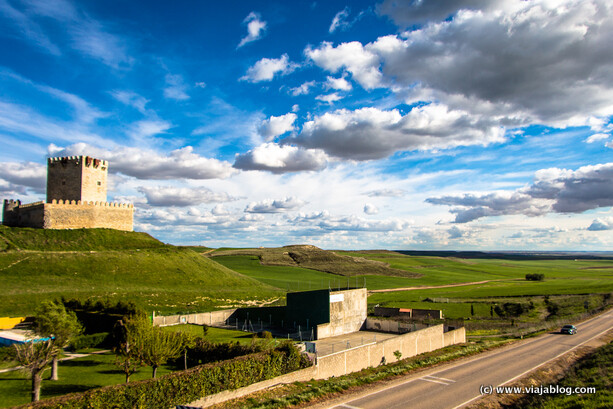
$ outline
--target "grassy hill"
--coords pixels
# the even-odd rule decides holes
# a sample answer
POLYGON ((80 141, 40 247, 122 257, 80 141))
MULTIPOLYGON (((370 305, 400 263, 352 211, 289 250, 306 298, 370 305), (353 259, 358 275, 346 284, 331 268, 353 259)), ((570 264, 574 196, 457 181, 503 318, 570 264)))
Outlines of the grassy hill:
POLYGON ((165 313, 180 311, 205 310, 224 305, 239 304, 245 300, 259 300, 276 298, 282 295, 281 291, 258 281, 235 272, 203 256, 189 248, 180 248, 164 244, 144 233, 126 232, 107 229, 52 230, 2 227, 0 234, 0 315, 17 315, 33 313, 40 301, 62 297, 84 299, 88 298, 133 301, 150 311, 154 310, 165 313))
POLYGON ((377 260, 371 260, 364 258, 338 254, 336 252, 323 250, 311 245, 294 245, 278 248, 236 249, 220 249, 206 254, 213 258, 224 256, 257 256, 261 264, 265 266, 276 266, 299 267, 348 277, 368 275, 379 275, 414 278, 422 275, 414 271, 392 268, 388 263, 377 260))

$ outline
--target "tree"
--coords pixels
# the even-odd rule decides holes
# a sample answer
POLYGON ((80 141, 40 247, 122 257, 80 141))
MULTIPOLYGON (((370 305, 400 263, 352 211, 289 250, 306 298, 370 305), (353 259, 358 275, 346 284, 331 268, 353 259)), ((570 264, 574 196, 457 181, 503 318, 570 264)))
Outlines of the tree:
POLYGON ((116 347, 113 349, 115 354, 117 355, 115 365, 119 366, 122 371, 125 375, 125 382, 128 383, 131 375, 135 373, 139 367, 143 365, 143 354, 144 346, 147 341, 147 331, 148 323, 141 317, 131 317, 118 321, 114 330, 114 336, 116 340, 116 347))
POLYGON ((184 366, 184 370, 188 370, 187 361, 187 355, 188 351, 196 346, 197 337, 189 333, 180 331, 176 333, 181 343, 181 348, 183 355, 184 366))
POLYGON ((474 306, 475 305, 471 304, 471 308, 470 313, 471 311, 471 316, 474 316, 474 306))
POLYGON ((13 344, 16 351, 16 360, 30 372, 32 380, 32 388, 31 392, 32 402, 40 400, 40 390, 42 382, 42 374, 44 370, 54 358, 56 355, 56 348, 52 340, 48 341, 28 342, 21 344, 13 344))
POLYGON ((398 362, 400 360, 402 356, 402 352, 398 350, 397 350, 393 352, 394 355, 398 362))
POLYGON ((62 303, 46 301, 42 303, 36 314, 36 332, 45 337, 50 337, 55 351, 52 364, 51 380, 58 380, 58 361, 60 353, 68 344, 71 339, 82 332, 82 328, 77 319, 74 311, 67 311, 62 303))
POLYGON ((164 331, 158 327, 150 327, 145 340, 142 357, 144 363, 152 367, 152 378, 156 378, 157 370, 159 366, 165 364, 169 359, 179 357, 183 351, 184 353, 183 343, 180 336, 174 333, 164 331))

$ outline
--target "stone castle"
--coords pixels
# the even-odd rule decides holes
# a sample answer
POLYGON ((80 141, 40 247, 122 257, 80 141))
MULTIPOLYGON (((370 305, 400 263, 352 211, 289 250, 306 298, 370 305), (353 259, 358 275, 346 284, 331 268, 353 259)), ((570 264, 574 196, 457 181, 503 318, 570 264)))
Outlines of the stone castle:
POLYGON ((47 193, 46 202, 42 201, 28 204, 21 204, 21 200, 4 200, 3 213, 3 224, 8 226, 53 229, 106 228, 128 231, 133 231, 133 218, 134 208, 132 204, 107 203, 107 183, 108 165, 107 161, 92 158, 88 156, 71 156, 65 157, 49 158, 47 162, 47 193))

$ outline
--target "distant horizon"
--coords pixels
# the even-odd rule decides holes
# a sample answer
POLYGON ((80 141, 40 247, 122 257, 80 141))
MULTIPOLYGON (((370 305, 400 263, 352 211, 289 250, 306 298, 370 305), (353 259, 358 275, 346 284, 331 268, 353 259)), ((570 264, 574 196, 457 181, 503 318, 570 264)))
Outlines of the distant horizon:
POLYGON ((17 199, 27 204, 45 199, 47 157, 86 155, 109 161, 109 200, 135 205, 134 227, 171 243, 279 246, 288 242, 310 242, 322 248, 403 248, 469 251, 609 251, 613 246, 613 55, 609 44, 613 34, 613 3, 604 0, 462 1, 455 2, 376 0, 309 2, 209 2, 32 0, 0 2, 0 85, 0 199, 17 199))

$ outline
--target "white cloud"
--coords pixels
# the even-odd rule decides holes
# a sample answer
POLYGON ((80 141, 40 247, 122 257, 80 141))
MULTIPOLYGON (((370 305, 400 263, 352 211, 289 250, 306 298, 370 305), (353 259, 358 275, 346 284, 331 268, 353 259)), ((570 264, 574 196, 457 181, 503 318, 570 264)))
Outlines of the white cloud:
POLYGON ((18 163, 14 162, 0 162, 0 193, 5 197, 10 197, 15 198, 16 195, 22 195, 26 194, 26 188, 29 188, 39 193, 44 193, 46 186, 46 166, 37 163, 27 162, 18 163))
POLYGON ((343 77, 339 78, 335 78, 328 75, 326 83, 326 87, 329 89, 333 89, 343 91, 348 91, 352 90, 352 86, 350 82, 348 81, 343 77))
POLYGON ((405 2, 393 0, 385 0, 377 6, 377 11, 381 14, 386 15, 392 19, 397 25, 406 27, 431 21, 437 21, 444 20, 455 14, 460 10, 485 10, 503 7, 505 3, 512 3, 512 1, 474 0, 434 1, 419 1, 405 2))
POLYGON ((289 138, 292 143, 309 148, 323 149, 327 154, 345 159, 362 160, 379 159, 388 156, 397 151, 406 150, 445 149, 459 146, 486 145, 504 140, 504 130, 486 118, 472 117, 469 113, 459 110, 451 110, 444 106, 432 104, 414 108, 404 116, 396 109, 387 111, 374 108, 363 108, 352 111, 344 109, 326 113, 305 123, 299 135, 289 138))
POLYGON ((193 206, 206 203, 216 203, 236 200, 226 193, 218 193, 206 188, 201 187, 197 188, 178 187, 170 186, 158 186, 156 187, 141 187, 138 190, 145 195, 148 204, 154 206, 173 206, 178 207, 193 206))
POLYGON ((196 82, 194 85, 198 88, 206 88, 206 83, 204 82, 196 82))
POLYGON ((592 231, 600 231, 613 230, 613 217, 608 217, 604 218, 600 218, 593 220, 592 224, 587 228, 587 230, 592 231))
POLYGON ((175 74, 167 74, 165 77, 166 86, 164 89, 164 97, 180 101, 189 99, 191 97, 186 93, 187 87, 181 75, 175 74))
POLYGON ((365 214, 370 215, 378 214, 379 210, 375 205, 369 203, 365 204, 365 205, 363 210, 365 214))
POLYGON ((51 41, 39 24, 38 24, 26 14, 11 6, 7 0, 2 0, 0 3, 0 13, 5 16, 6 20, 15 25, 27 40, 40 47, 50 54, 57 56, 61 55, 61 52, 58 46, 51 41))
POLYGON ((347 28, 349 24, 347 21, 347 17, 349 16, 349 9, 350 8, 346 7, 342 10, 337 13, 334 17, 329 28, 329 33, 333 33, 335 30, 340 28, 341 30, 347 28))
POLYGON ((281 116, 272 116, 261 123, 258 129, 258 133, 262 136, 268 141, 287 132, 293 131, 295 129, 293 125, 296 119, 297 119, 297 115, 293 113, 289 113, 281 116))
POLYGON ((333 73, 337 72, 342 68, 347 70, 352 76, 356 80, 366 89, 370 89, 377 88, 382 86, 382 75, 379 70, 380 60, 377 54, 366 49, 361 43, 354 41, 355 42, 343 43, 334 48, 330 42, 323 42, 318 48, 307 47, 304 52, 306 56, 310 59, 318 66, 333 73))
POLYGON ((287 54, 283 54, 280 58, 274 59, 264 58, 256 62, 253 66, 248 69, 246 74, 239 79, 251 82, 271 81, 276 74, 287 75, 296 69, 298 65, 289 61, 289 57, 287 54))
POLYGON ((238 169, 247 170, 262 170, 274 173, 281 173, 320 170, 326 167, 327 163, 327 157, 324 152, 318 149, 304 149, 297 147, 288 145, 280 146, 274 143, 265 143, 243 154, 237 154, 235 161, 234 167, 238 169))
POLYGON ((601 133, 597 133, 588 137, 585 141, 587 143, 592 143, 603 140, 607 139, 611 136, 608 134, 601 133))
POLYGON ((378 189, 366 193, 367 196, 372 197, 400 197, 404 196, 407 192, 403 190, 399 189, 378 189))
POLYGON ((252 42, 261 38, 266 29, 267 25, 265 21, 261 20, 261 16, 257 12, 252 12, 244 19, 243 23, 247 23, 247 36, 242 38, 237 48, 241 47, 248 43, 252 42))
POLYGON ((540 216, 550 213, 581 213, 588 210, 613 206, 613 163, 585 166, 575 171, 555 168, 545 169, 536 172, 534 182, 530 185, 512 192, 507 191, 484 194, 469 194, 427 198, 428 203, 439 205, 455 206, 450 211, 456 215, 455 223, 465 223, 482 217, 520 214, 530 216, 540 216))
POLYGON ((310 89, 316 85, 315 81, 309 81, 304 83, 297 87, 289 89, 291 95, 293 96, 306 95, 310 93, 310 89))
POLYGON ((274 200, 268 199, 261 202, 252 202, 245 208, 244 212, 249 213, 276 213, 300 209, 305 203, 302 201, 294 197, 287 197, 281 200, 274 200))
POLYGON ((333 94, 321 95, 317 96, 315 99, 325 102, 331 105, 332 104, 337 101, 342 100, 340 99, 344 98, 337 93, 331 93, 333 94))
POLYGON ((83 143, 79 143, 63 148, 50 145, 49 152, 51 156, 89 155, 109 161, 109 172, 117 172, 140 179, 166 180, 171 179, 207 179, 226 178, 236 173, 230 163, 210 158, 205 158, 193 153, 193 148, 189 146, 171 151, 167 156, 151 150, 128 147, 118 147, 112 150, 104 149, 83 143))

